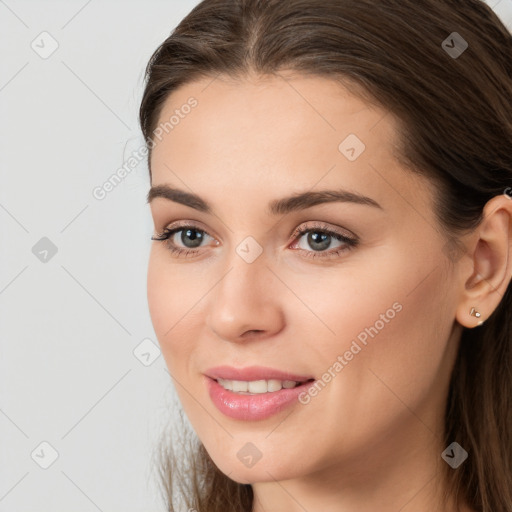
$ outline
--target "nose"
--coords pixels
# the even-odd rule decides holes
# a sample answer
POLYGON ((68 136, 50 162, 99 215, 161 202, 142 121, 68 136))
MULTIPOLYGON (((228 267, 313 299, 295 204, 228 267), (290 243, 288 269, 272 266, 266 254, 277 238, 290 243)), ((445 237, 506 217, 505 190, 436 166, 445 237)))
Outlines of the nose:
POLYGON ((281 306, 279 289, 282 285, 267 266, 267 262, 263 254, 251 263, 247 263, 235 253, 229 262, 229 268, 227 272, 209 295, 209 309, 206 319, 207 324, 217 337, 223 340, 238 343, 253 339, 260 339, 267 338, 278 333, 284 327, 284 312, 281 306))

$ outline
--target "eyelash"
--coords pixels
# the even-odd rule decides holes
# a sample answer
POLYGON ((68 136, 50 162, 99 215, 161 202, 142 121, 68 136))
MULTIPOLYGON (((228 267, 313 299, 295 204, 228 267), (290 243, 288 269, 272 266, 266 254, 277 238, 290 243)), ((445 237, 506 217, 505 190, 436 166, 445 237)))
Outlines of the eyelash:
MULTIPOLYGON (((348 251, 356 247, 359 242, 358 238, 351 238, 333 230, 321 223, 315 224, 317 225, 297 228, 292 236, 294 241, 299 239, 305 234, 311 232, 323 234, 330 236, 337 240, 346 244, 344 247, 339 247, 334 250, 328 251, 310 251, 299 249, 299 251, 308 253, 302 257, 309 258, 321 258, 325 259, 339 256, 343 252, 348 251)), ((191 257, 198 253, 199 249, 180 248, 174 245, 170 240, 175 233, 189 229, 210 236, 207 232, 192 224, 185 224, 170 228, 165 228, 162 233, 151 237, 151 240, 166 242, 167 247, 170 252, 178 257, 191 257)))

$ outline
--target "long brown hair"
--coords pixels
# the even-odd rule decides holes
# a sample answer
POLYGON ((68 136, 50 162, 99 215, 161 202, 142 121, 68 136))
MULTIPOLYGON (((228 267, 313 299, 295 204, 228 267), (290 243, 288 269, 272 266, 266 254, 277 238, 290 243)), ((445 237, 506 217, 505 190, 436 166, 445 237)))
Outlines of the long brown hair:
MULTIPOLYGON (((146 70, 146 84, 140 108, 140 125, 149 148, 165 99, 180 86, 201 78, 222 75, 240 79, 252 72, 267 76, 285 70, 338 80, 368 101, 374 102, 393 113, 400 122, 400 158, 413 171, 427 176, 437 184, 436 213, 448 240, 455 240, 462 232, 474 228, 481 221, 483 207, 492 197, 512 191, 512 36, 491 8, 479 0, 204 0, 196 6, 152 55, 146 70), (454 46, 453 37, 462 38, 469 46, 460 54, 449 53, 454 46)), ((484 325, 474 329, 464 328, 448 394, 445 422, 446 447, 455 439, 471 456, 456 471, 445 465, 449 492, 461 503, 465 501, 474 509, 484 512, 512 512, 512 289, 510 283, 499 305, 484 325)), ((253 504, 252 486, 235 482, 219 471, 200 442, 191 440, 188 466, 180 468, 180 458, 169 445, 163 446, 161 472, 170 512, 178 509, 178 500, 199 512, 251 512, 253 504)))

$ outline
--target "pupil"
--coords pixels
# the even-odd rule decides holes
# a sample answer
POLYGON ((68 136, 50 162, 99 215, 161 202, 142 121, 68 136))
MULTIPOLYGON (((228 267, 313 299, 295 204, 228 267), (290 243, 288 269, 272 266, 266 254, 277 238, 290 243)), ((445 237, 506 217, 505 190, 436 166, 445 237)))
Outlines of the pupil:
POLYGON ((181 240, 184 245, 190 248, 194 248, 200 245, 200 244, 202 240, 202 233, 199 231, 192 229, 187 229, 182 231, 181 240), (187 237, 192 240, 192 244, 190 245, 189 246, 185 237, 187 237), (195 233, 196 235, 193 234, 195 233))
POLYGON ((308 236, 308 242, 312 248, 320 250, 327 249, 330 245, 330 240, 331 236, 325 233, 315 232, 311 232, 308 236))

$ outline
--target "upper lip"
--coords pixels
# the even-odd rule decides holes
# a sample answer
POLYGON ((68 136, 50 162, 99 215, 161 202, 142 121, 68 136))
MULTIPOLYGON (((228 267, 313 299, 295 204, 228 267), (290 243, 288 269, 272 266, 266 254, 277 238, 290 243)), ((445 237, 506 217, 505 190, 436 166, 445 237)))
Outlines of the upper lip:
POLYGON ((238 368, 227 366, 218 366, 209 369, 204 372, 205 375, 215 380, 219 379, 245 381, 268 380, 273 379, 282 381, 289 380, 291 381, 304 382, 315 378, 310 375, 301 375, 268 367, 258 366, 253 366, 242 368, 238 368))

